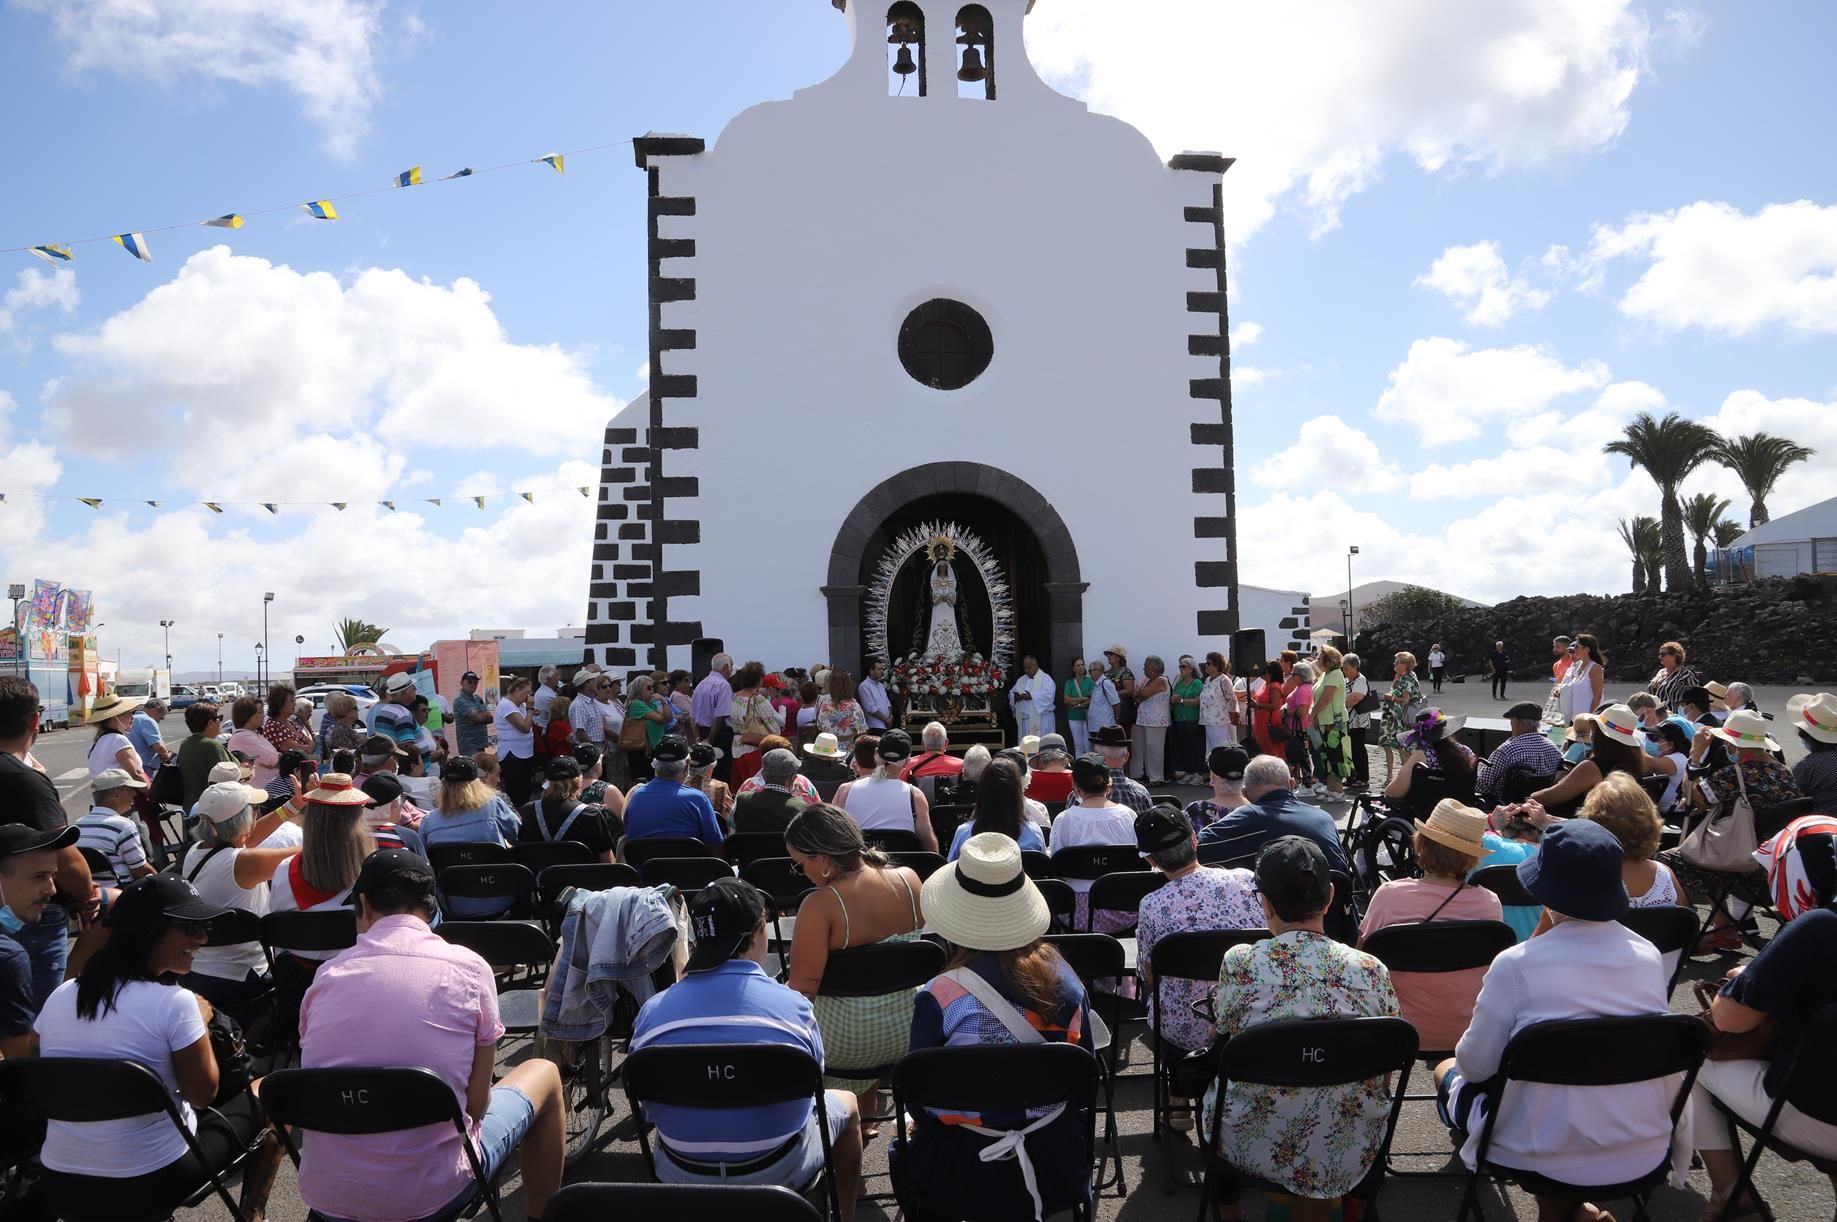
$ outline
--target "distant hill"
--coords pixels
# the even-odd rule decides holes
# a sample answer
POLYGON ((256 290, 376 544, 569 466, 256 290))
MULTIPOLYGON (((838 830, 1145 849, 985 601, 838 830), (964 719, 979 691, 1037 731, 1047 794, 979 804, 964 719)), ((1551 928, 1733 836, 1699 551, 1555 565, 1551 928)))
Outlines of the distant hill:
MULTIPOLYGON (((1356 624, 1359 610, 1383 597, 1403 589, 1407 586, 1423 584, 1386 580, 1359 583, 1351 592, 1351 620, 1356 624)), ((1311 621, 1317 626, 1328 626, 1337 621, 1340 600, 1347 597, 1344 591, 1310 596, 1311 621)), ((1449 594, 1468 607, 1483 607, 1489 605, 1457 594, 1449 594)))

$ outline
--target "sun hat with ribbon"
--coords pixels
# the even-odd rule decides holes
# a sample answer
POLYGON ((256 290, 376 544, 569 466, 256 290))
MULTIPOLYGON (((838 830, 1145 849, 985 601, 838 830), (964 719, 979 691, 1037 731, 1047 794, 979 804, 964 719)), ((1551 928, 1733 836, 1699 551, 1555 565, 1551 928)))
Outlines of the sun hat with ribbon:
POLYGON ((1415 830, 1425 837, 1449 848, 1476 857, 1484 857, 1488 851, 1482 838, 1487 829, 1487 818, 1485 813, 1451 798, 1443 798, 1433 809, 1427 821, 1419 820, 1415 821, 1415 830))
POLYGON ((145 698, 132 698, 126 697, 117 692, 103 697, 94 703, 86 720, 91 725, 138 709, 146 703, 145 698))
POLYGON ((326 773, 319 776, 317 786, 304 795, 307 802, 331 806, 368 806, 371 802, 371 795, 354 785, 350 775, 339 773, 326 773))
POLYGON ((1767 871, 1767 885, 1772 905, 1786 922, 1837 900, 1837 859, 1832 846, 1837 843, 1837 815, 1815 814, 1796 819, 1754 851, 1753 859, 1767 871))
POLYGON ((1799 731, 1819 742, 1837 744, 1837 696, 1823 692, 1815 694, 1796 694, 1786 701, 1786 710, 1799 731))
POLYGON ((1746 709, 1738 709, 1730 714, 1724 724, 1710 729, 1712 735, 1738 748, 1778 751, 1780 746, 1769 734, 1769 723, 1762 714, 1746 709))
POLYGON ((1045 934, 1051 922, 1050 906, 1024 871, 1020 848, 1013 838, 989 831, 969 837, 955 862, 933 873, 922 886, 921 905, 929 929, 959 948, 1002 953, 1028 946, 1045 934))
POLYGON ((1441 708, 1432 707, 1420 714, 1412 726, 1401 736, 1404 746, 1417 749, 1426 748, 1453 736, 1464 723, 1464 719, 1449 719, 1441 708))
POLYGON ((846 754, 840 746, 839 739, 834 733, 822 732, 817 735, 815 741, 802 747, 805 754, 824 759, 842 759, 846 754))
POLYGON ((1643 749, 1642 725, 1637 714, 1625 703, 1611 705, 1596 715, 1596 732, 1624 745, 1643 749))
POLYGON ((1711 705, 1712 709, 1716 711, 1727 710, 1726 699, 1728 688, 1720 682, 1711 680, 1705 682, 1703 686, 1712 698, 1711 705))

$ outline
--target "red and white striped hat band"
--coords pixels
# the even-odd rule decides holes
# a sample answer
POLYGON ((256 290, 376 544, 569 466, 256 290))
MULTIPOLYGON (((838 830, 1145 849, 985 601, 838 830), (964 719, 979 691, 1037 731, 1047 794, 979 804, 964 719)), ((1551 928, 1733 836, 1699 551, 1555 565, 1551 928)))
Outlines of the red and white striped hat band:
POLYGON ((1640 746, 1640 722, 1637 715, 1625 704, 1615 704, 1596 714, 1598 728, 1613 738, 1627 745, 1640 746))

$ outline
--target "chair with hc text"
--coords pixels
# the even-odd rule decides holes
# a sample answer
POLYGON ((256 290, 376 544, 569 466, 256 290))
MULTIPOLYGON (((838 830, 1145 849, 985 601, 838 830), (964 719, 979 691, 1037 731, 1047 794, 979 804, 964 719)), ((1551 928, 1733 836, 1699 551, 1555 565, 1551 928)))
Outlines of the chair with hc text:
MULTIPOLYGON (((276 1070, 262 1080, 261 1099, 295 1167, 300 1161, 298 1130, 356 1137, 398 1132, 430 1125, 452 1125, 457 1130, 475 1186, 472 1195, 452 1209, 422 1222, 448 1222, 470 1212, 481 1198, 494 1222, 502 1222, 497 1190, 468 1131, 464 1107, 453 1087, 433 1071, 422 1067, 382 1066, 276 1070)), ((324 1222, 316 1213, 308 1213, 308 1222, 324 1222)))
POLYGON ((546 1222, 604 1222, 608 1219, 670 1218, 673 1222, 822 1222, 823 1216, 815 1207, 792 1191, 775 1185, 578 1183, 565 1186, 550 1200, 544 1215, 546 1222))
POLYGON ((922 850, 890 851, 887 855, 891 865, 913 869, 922 882, 946 864, 944 857, 939 854, 922 850))
POLYGON ((645 1102, 689 1109, 730 1111, 810 1099, 815 1110, 822 1151, 822 1167, 813 1183, 793 1188, 805 1197, 820 1187, 827 1199, 832 1222, 840 1222, 840 1207, 834 1188, 834 1162, 827 1120, 822 1068, 805 1050, 786 1044, 654 1044, 634 1051, 623 1062, 621 1074, 633 1115, 639 1118, 636 1134, 648 1169, 654 1174, 654 1158, 668 1159, 682 1169, 714 1179, 770 1166, 803 1139, 801 1131, 782 1145, 745 1164, 722 1166, 699 1162, 691 1154, 672 1150, 659 1134, 652 1150, 652 1125, 642 1118, 645 1102))
MULTIPOLYGON (((1673 1137, 1709 1043, 1708 1025, 1691 1015, 1668 1014, 1544 1021, 1528 1025, 1513 1034, 1502 1055, 1498 1072, 1485 1086, 1489 1097, 1502 1100, 1509 1083, 1581 1087, 1618 1087, 1676 1076, 1681 1079, 1668 1109, 1673 1137)), ((1617 1199, 1631 1199, 1635 1218, 1648 1219, 1644 1198, 1666 1179, 1671 1171, 1670 1141, 1653 1169, 1634 1179, 1612 1184, 1575 1184, 1493 1162, 1488 1158, 1500 1106, 1486 1111, 1475 1156, 1477 1170, 1469 1175, 1457 1221, 1483 1217, 1479 1193, 1481 1175, 1508 1180, 1539 1197, 1600 1204, 1617 1199)))
POLYGON ((1116 1142, 1114 1095, 1120 1030, 1123 1020, 1121 999, 1115 988, 1127 970, 1125 948, 1120 940, 1107 933, 1082 932, 1066 934, 1048 934, 1045 940, 1053 946, 1084 985, 1095 1018, 1101 1019, 1101 1026, 1094 1025, 1091 1050, 1097 1061, 1104 1094, 1104 1140, 1115 1160, 1115 1179, 1104 1178, 1098 1185, 1099 1190, 1115 1185, 1121 1194, 1124 1190, 1122 1160, 1116 1142), (1109 982, 1102 990, 1097 987, 1099 980, 1109 982), (1099 1008, 1100 999, 1107 999, 1108 1004, 1099 1008))
POLYGON ((1152 1040, 1154 1087, 1150 1138, 1157 1141, 1171 1113, 1172 1101, 1171 1077, 1173 1065, 1182 1060, 1183 1050, 1167 1042, 1161 1030, 1168 1002, 1162 987, 1171 980, 1198 982, 1216 987, 1225 954, 1232 946, 1252 944, 1272 937, 1271 930, 1253 929, 1186 931, 1171 934, 1154 941, 1147 964, 1152 981, 1152 1040))
MULTIPOLYGON (((504 915, 517 920, 534 914, 536 878, 529 868, 516 862, 452 866, 437 871, 437 885, 444 902, 459 899, 505 901, 504 915)), ((490 917, 472 917, 466 919, 495 919, 490 917)))
POLYGON ((511 849, 501 843, 482 842, 452 842, 428 846, 427 857, 437 877, 441 871, 451 867, 508 863, 514 860, 511 849))
POLYGON ((618 855, 619 860, 641 870, 645 862, 658 857, 671 857, 676 858, 710 856, 712 852, 705 843, 696 837, 659 836, 636 839, 628 838, 622 841, 618 855))
MULTIPOLYGON (((1094 881, 1089 891, 1086 922, 1088 932, 1091 928, 1097 911, 1117 911, 1137 914, 1143 898, 1165 884, 1167 876, 1157 871, 1129 870, 1105 874, 1094 881)), ((1124 932, 1134 928, 1133 920, 1124 932)))
POLYGON ((589 864, 568 864, 549 866, 538 874, 538 908, 553 934, 557 933, 563 915, 559 902, 561 894, 570 888, 583 891, 599 891, 622 887, 636 887, 642 885, 638 872, 626 864, 593 862, 589 864))
POLYGON ((903 853, 924 851, 923 843, 914 831, 892 828, 863 829, 862 838, 869 847, 878 849, 886 853, 903 853))
POLYGON ((756 860, 785 857, 787 853, 782 832, 766 831, 762 832, 735 832, 725 837, 721 854, 737 868, 742 868, 756 860))

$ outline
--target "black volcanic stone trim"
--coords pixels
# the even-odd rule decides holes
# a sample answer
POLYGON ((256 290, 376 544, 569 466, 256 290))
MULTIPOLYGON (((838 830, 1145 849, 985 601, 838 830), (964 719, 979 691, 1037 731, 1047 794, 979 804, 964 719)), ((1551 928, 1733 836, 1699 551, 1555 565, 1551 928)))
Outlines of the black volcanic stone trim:
POLYGON ((1186 252, 1186 266, 1191 269, 1216 269, 1220 264, 1220 252, 1211 248, 1188 248, 1186 252))
POLYGON ((634 649, 626 648, 605 650, 605 665, 612 667, 635 667, 638 662, 638 655, 634 649))
POLYGON ((632 545, 632 560, 656 564, 661 562, 661 545, 656 543, 642 543, 632 545))
POLYGON ((1291 614, 1298 616, 1306 616, 1309 612, 1308 606, 1293 607, 1291 609, 1291 614))
POLYGON ((653 373, 651 381, 651 393, 654 398, 688 399, 697 397, 698 385, 696 376, 689 374, 659 374, 653 373))
POLYGON ((1221 174, 1229 170, 1236 160, 1215 152, 1195 152, 1189 151, 1177 154, 1168 161, 1169 167, 1176 170, 1189 170, 1221 174))
POLYGON ((706 147, 705 140, 698 137, 678 135, 646 135, 633 139, 635 162, 638 168, 649 168, 648 158, 655 157, 694 155, 704 152, 706 147))
POLYGON ((1230 429, 1225 424, 1218 422, 1190 424, 1191 444, 1210 446, 1225 446, 1231 443, 1230 429))
POLYGON ((638 430, 634 428, 607 428, 605 436, 605 444, 613 446, 636 444, 638 440, 638 430))
POLYGON ((635 467, 617 467, 607 469, 602 472, 602 484, 629 484, 635 482, 638 477, 635 467))
POLYGON ((656 238, 649 242, 649 257, 654 260, 669 258, 692 257, 696 254, 695 240, 691 238, 656 238))
MULTIPOLYGON (((652 491, 648 485, 635 485, 627 487, 622 490, 622 499, 627 502, 649 502, 652 491)), ((639 516, 641 520, 644 516, 641 506, 639 516)))
POLYGON ((1231 473, 1228 469, 1214 468, 1197 468, 1192 471, 1192 492, 1204 494, 1220 494, 1232 491, 1231 473))
POLYGON ((1228 343, 1225 336, 1217 334, 1197 334, 1188 336, 1188 354, 1194 356, 1224 357, 1228 355, 1228 343))
POLYGON ((1215 516, 1196 516, 1194 520, 1194 535, 1196 539, 1230 538, 1231 518, 1215 516))
POLYGON ((1184 210, 1184 220, 1191 223, 1199 223, 1212 224, 1218 221, 1219 215, 1217 208, 1188 206, 1184 210))
POLYGON ((1294 629, 1299 627, 1298 617, 1284 617, 1279 622, 1278 627, 1282 629, 1294 629))
POLYGON ((691 216, 696 214, 696 201, 694 197, 677 197, 655 196, 649 200, 648 214, 651 220, 663 216, 691 216))
MULTIPOLYGON (((618 460, 623 463, 648 463, 650 456, 650 448, 643 446, 623 447, 618 460)), ((611 466, 610 461, 606 465, 611 466)))
POLYGON ((656 623, 637 622, 631 625, 630 639, 635 644, 680 645, 689 644, 703 635, 701 621, 664 621, 656 623))
POLYGON ((695 427, 676 426, 651 430, 650 438, 655 448, 662 450, 694 450, 699 448, 699 429, 695 427))
POLYGON ((1235 631, 1236 613, 1229 610, 1203 610, 1198 612, 1196 626, 1198 634, 1202 636, 1228 636, 1235 631))
POLYGON ((687 545, 699 543, 701 538, 700 520, 671 520, 667 519, 658 521, 652 524, 652 537, 657 544, 687 545))
POLYGON ((637 608, 635 602, 627 601, 609 602, 604 610, 605 618, 615 621, 628 621, 635 618, 637 614, 637 608))
POLYGON ((621 521, 629 518, 629 507, 623 504, 608 502, 602 502, 596 508, 596 520, 603 521, 621 521))
POLYGON ((1224 400, 1229 398, 1229 386, 1223 378, 1189 379, 1189 397, 1197 399, 1209 399, 1224 400))
POLYGON ((656 346, 661 350, 694 350, 697 345, 697 332, 693 329, 659 329, 656 338, 656 346))
POLYGON ((647 534, 647 530, 645 524, 637 522, 628 522, 620 525, 618 529, 618 538, 622 540, 643 540, 647 534))
POLYGON ((685 570, 681 571, 664 571, 657 574, 654 583, 654 592, 667 596, 696 596, 700 594, 700 573, 696 570, 685 570))
POLYGON ((614 624, 595 618, 586 625, 584 641, 589 645, 609 643, 617 640, 614 624))
POLYGON ((650 280, 650 299, 653 305, 679 301, 694 300, 696 296, 696 284, 694 278, 653 276, 650 280))
POLYGON ((652 566, 647 563, 619 564, 613 567, 613 579, 618 580, 648 580, 652 573, 652 566))
POLYGON ((661 505, 648 503, 636 506, 636 516, 639 521, 654 521, 661 518, 661 505))
POLYGON ((1197 561, 1195 565, 1195 584, 1202 588, 1213 588, 1231 585, 1232 565, 1227 561, 1197 561))
POLYGON ((699 478, 692 476, 670 476, 654 481, 652 486, 658 498, 684 498, 698 496, 699 486, 699 478))
POLYGON ((1220 292, 1211 292, 1190 292, 1186 293, 1187 311, 1196 313, 1220 314, 1224 307, 1224 294, 1220 292))

